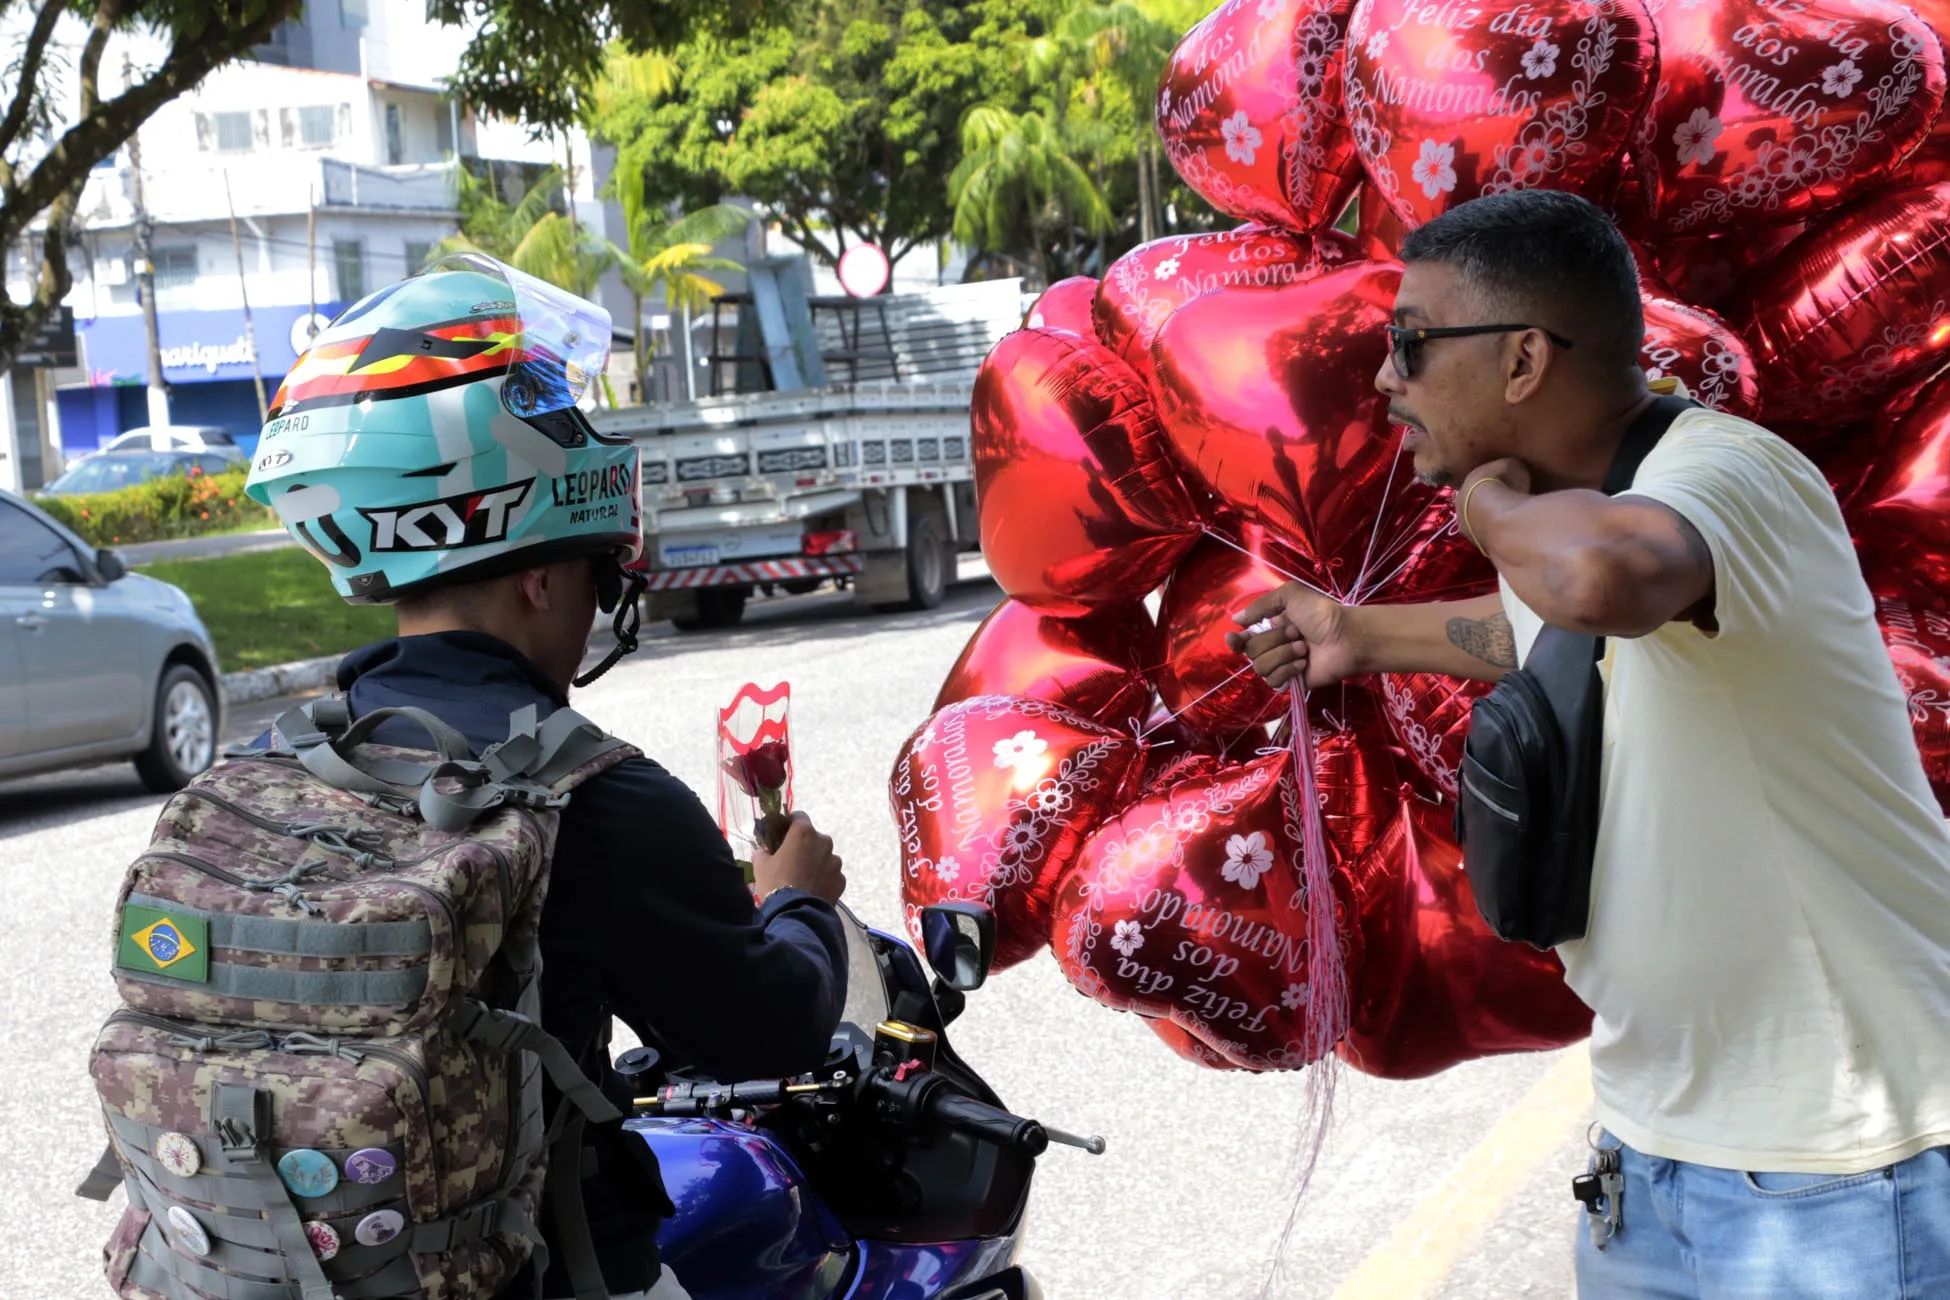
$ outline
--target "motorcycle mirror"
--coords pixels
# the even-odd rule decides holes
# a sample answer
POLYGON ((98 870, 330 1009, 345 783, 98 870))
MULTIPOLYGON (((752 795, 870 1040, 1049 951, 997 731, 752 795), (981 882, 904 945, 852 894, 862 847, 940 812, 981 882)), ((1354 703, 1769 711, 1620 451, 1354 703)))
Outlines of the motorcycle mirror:
POLYGON ((966 992, 979 988, 986 980, 994 955, 995 923, 992 911, 982 904, 964 901, 951 901, 928 906, 922 910, 922 935, 927 960, 947 986, 957 991, 966 992))

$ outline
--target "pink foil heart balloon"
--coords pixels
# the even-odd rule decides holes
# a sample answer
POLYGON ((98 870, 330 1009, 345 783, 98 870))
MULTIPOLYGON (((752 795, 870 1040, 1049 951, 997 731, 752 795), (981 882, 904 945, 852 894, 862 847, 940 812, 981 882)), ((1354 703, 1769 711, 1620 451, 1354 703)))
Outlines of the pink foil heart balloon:
POLYGON ((1028 959, 1048 941, 1053 894, 1087 835, 1133 793, 1141 765, 1141 748, 1133 738, 1041 701, 989 695, 963 701, 938 712, 909 738, 894 766, 888 789, 902 853, 902 896, 912 931, 922 907, 945 900, 979 900, 995 911, 997 969, 1028 959))
POLYGON ((1931 28, 1907 8, 1887 0, 1712 0, 1649 0, 1659 35, 1660 86, 1634 149, 1658 227, 1670 235, 1693 235, 1801 220, 1888 179, 1930 130, 1945 102, 1944 50, 1931 28))
POLYGON ((1307 233, 1322 229, 1335 219, 1360 177, 1360 167, 1343 120, 1341 88, 1344 38, 1349 0, 1227 0, 1188 32, 1173 54, 1162 79, 1155 117, 1167 157, 1183 181, 1224 214, 1307 233))
POLYGON ((1265 525, 1312 568, 1301 576, 1338 595, 1364 598, 1376 582, 1404 562, 1417 542, 1433 492, 1417 483, 1371 379, 1387 353, 1384 325, 1390 318, 1401 267, 1361 261, 1283 289, 1217 291, 1180 308, 1167 322, 1153 349, 1160 412, 1173 447, 1204 484, 1241 515, 1265 525))
POLYGON ((1095 278, 1076 275, 1057 282, 1039 296, 1025 315, 1023 329, 1055 329, 1071 332, 1086 340, 1094 339, 1091 315, 1099 284, 1095 278))
POLYGON ((1614 184, 1615 162, 1632 137, 1658 71, 1658 46, 1642 0, 1532 0, 1504 6, 1475 5, 1456 0, 1361 0, 1350 19, 1345 84, 1350 128, 1369 178, 1408 225, 1419 225, 1453 206, 1480 195, 1534 188, 1582 191, 1614 184))

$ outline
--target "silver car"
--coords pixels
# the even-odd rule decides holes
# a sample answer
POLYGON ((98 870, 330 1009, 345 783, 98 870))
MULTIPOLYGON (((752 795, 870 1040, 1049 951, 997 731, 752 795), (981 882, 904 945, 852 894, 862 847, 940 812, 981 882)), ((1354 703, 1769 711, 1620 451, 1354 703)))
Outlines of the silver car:
POLYGON ((0 778, 89 763, 131 758, 142 781, 154 791, 175 791, 213 762, 221 721, 221 683, 215 646, 188 596, 170 584, 130 572, 114 551, 98 550, 20 498, 0 491, 0 778))

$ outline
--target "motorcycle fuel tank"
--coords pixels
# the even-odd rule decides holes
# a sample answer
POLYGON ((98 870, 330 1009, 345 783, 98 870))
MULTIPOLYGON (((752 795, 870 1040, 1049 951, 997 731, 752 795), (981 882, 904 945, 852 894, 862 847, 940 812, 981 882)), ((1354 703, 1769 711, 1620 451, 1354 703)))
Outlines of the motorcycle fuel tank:
POLYGON ((656 1154, 676 1215, 659 1230, 659 1246, 663 1259, 681 1282, 716 1300, 826 1300, 839 1290, 851 1270, 849 1236, 807 1185, 794 1160, 763 1133, 712 1119, 630 1119, 625 1126, 645 1140, 656 1154))

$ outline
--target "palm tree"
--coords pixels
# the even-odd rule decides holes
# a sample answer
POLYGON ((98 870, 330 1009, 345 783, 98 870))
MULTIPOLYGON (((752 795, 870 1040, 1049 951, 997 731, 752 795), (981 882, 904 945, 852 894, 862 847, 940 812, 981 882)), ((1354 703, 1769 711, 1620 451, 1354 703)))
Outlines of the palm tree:
MULTIPOLYGON (((742 270, 740 262, 712 255, 713 248, 723 240, 742 231, 754 217, 750 211, 728 204, 717 204, 677 217, 653 209, 637 210, 629 222, 629 249, 612 248, 621 276, 634 301, 637 374, 642 385, 647 377, 650 353, 645 332, 641 327, 643 302, 660 292, 666 304, 683 314, 687 327, 690 313, 698 311, 723 292, 722 285, 701 272, 742 270)), ((625 202, 626 212, 642 206, 625 202)))
POLYGON ((1090 235, 1111 230, 1112 222, 1108 206, 1094 181, 1065 149, 1056 129, 1035 111, 1018 114, 995 104, 972 107, 961 120, 963 158, 949 179, 949 195, 954 204, 953 235, 966 246, 999 251, 1013 243, 1025 220, 1031 262, 1043 285, 1049 284, 1049 262, 1040 237, 1047 209, 1054 203, 1073 215, 1090 235))
POLYGON ((458 251, 480 251, 580 297, 591 297, 603 273, 615 263, 615 251, 607 241, 583 229, 553 206, 562 187, 562 168, 552 166, 542 173, 517 204, 509 206, 494 189, 463 168, 459 173, 461 232, 436 245, 435 256, 458 251))
POLYGON ((1084 3, 1072 8, 1057 25, 1056 38, 1096 76, 1115 80, 1130 98, 1137 119, 1138 141, 1139 240, 1146 243, 1160 234, 1163 191, 1159 177, 1159 148, 1155 117, 1159 84, 1170 56, 1185 31, 1211 7, 1193 0, 1110 0, 1106 3, 1084 3))

